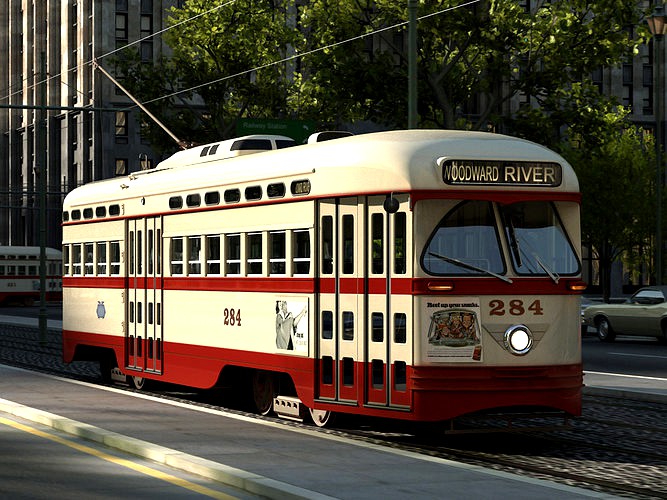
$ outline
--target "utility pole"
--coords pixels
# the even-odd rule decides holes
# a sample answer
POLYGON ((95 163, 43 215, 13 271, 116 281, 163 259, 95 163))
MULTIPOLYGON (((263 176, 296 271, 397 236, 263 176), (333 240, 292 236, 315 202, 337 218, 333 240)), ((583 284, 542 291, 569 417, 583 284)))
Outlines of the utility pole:
POLYGON ((413 129, 417 128, 418 117, 417 108, 417 103, 418 99, 417 92, 417 0, 408 0, 408 129, 413 129))
POLYGON ((46 94, 47 78, 46 57, 45 52, 40 52, 39 93, 39 106, 36 111, 36 149, 37 149, 35 170, 38 178, 39 206, 39 236, 40 254, 39 265, 40 287, 39 330, 40 343, 45 343, 47 339, 46 283, 46 212, 47 170, 46 123, 47 113, 45 107, 47 98, 46 94))

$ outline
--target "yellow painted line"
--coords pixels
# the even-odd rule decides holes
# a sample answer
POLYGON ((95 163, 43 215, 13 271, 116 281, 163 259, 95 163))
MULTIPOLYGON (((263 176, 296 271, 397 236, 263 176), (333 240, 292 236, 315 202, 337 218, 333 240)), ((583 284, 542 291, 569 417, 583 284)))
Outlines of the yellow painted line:
POLYGON ((192 491, 202 495, 217 499, 226 500, 236 499, 236 497, 220 492, 211 489, 143 465, 124 459, 116 457, 93 448, 40 430, 2 417, 0 417, 0 423, 24 432, 56 442, 82 452, 135 471, 192 491))

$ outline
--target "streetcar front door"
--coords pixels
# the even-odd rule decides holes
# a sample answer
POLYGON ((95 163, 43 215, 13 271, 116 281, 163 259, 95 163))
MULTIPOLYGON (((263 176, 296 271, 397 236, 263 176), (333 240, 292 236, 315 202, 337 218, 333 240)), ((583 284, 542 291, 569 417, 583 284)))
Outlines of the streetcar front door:
POLYGON ((393 203, 385 207, 386 197, 369 197, 367 201, 367 215, 365 237, 367 280, 367 307, 365 335, 364 380, 366 398, 365 403, 371 406, 407 407, 410 403, 407 388, 407 369, 411 365, 412 353, 411 334, 407 331, 412 319, 411 280, 407 279, 410 263, 410 235, 407 229, 410 213, 408 195, 395 195, 392 199, 393 203))
POLYGON ((158 217, 129 221, 127 234, 128 276, 126 295, 126 366, 132 370, 162 373, 162 249, 162 220, 158 217))
POLYGON ((363 305, 363 283, 360 279, 363 262, 363 246, 360 236, 360 211, 358 197, 328 200, 320 203, 319 228, 319 280, 320 302, 317 356, 319 360, 317 391, 316 397, 320 399, 356 403, 360 401, 360 345, 363 305))

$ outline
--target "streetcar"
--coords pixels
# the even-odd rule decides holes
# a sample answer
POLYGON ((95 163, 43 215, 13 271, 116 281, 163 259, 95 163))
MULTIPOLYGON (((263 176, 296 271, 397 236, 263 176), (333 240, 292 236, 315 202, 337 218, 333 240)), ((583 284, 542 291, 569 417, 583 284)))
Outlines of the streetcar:
POLYGON ((481 412, 520 412, 579 415, 581 411, 582 369, 579 306, 581 290, 580 192, 574 171, 562 157, 537 144, 500 134, 439 130, 406 130, 366 134, 282 148, 271 147, 238 157, 215 143, 182 151, 153 169, 81 186, 67 195, 63 209, 63 354, 65 362, 98 360, 105 379, 126 381, 140 390, 155 380, 198 388, 231 387, 246 395, 260 413, 301 420, 309 418, 322 427, 341 413, 419 422, 450 422, 458 417, 481 412))
MULTIPOLYGON (((40 247, 32 246, 0 246, 0 305, 21 305, 32 306, 36 300, 40 300, 41 293, 40 260, 40 247)), ((61 261, 62 257, 60 250, 46 247, 45 252, 45 301, 62 301, 61 261)))

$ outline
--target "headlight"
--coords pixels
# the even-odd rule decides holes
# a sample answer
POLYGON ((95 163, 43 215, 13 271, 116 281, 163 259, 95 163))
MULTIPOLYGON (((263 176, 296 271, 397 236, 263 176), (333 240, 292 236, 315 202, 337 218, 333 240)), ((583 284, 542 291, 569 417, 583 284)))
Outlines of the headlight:
POLYGON ((533 335, 529 328, 524 325, 513 325, 507 329, 504 335, 504 344, 506 349, 514 355, 524 355, 529 352, 533 344, 533 335))

